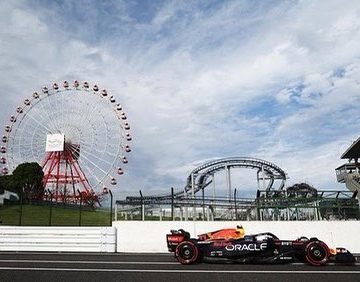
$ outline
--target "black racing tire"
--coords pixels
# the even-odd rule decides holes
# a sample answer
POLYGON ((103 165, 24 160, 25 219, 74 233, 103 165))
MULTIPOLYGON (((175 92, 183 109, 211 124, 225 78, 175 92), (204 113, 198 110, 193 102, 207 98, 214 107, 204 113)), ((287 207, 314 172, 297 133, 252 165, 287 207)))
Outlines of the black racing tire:
POLYGON ((190 241, 183 241, 177 246, 175 251, 175 255, 178 261, 182 264, 191 264, 196 263, 199 257, 199 250, 197 246, 194 242, 190 241))
POLYGON ((305 247, 305 259, 308 264, 315 266, 320 266, 325 265, 328 263, 329 257, 329 249, 327 245, 324 242, 320 241, 310 241, 305 247))

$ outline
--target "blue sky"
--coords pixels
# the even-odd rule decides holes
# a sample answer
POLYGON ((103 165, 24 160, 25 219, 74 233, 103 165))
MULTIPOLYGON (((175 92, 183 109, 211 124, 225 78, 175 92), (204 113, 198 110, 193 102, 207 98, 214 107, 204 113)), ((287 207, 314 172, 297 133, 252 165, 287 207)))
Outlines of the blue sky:
MULTIPOLYGON (((0 71, 2 83, 0 119, 4 125, 21 100, 40 87, 54 81, 73 80, 87 80, 111 89, 114 96, 122 102, 128 114, 134 138, 133 149, 125 175, 118 183, 117 193, 119 197, 142 189, 147 194, 175 187, 182 188, 189 173, 194 167, 208 159, 219 157, 244 156, 261 158, 275 163, 289 174, 289 185, 304 181, 320 189, 333 189, 346 188, 336 182, 334 169, 341 164, 340 155, 360 134, 360 116, 358 108, 360 100, 360 2, 346 1, 1 1, 0 6, 0 71)), ((253 187, 256 181, 239 173, 240 186, 253 187)))

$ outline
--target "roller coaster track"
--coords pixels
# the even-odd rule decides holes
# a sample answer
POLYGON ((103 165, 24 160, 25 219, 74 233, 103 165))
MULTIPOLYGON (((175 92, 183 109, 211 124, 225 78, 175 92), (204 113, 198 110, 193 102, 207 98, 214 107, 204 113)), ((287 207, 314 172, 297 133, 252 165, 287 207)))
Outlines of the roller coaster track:
POLYGON ((195 177, 195 193, 203 189, 211 183, 210 177, 215 173, 221 170, 229 168, 243 168, 258 169, 258 177, 260 172, 264 172, 265 177, 269 180, 266 190, 271 190, 275 179, 280 179, 281 181, 280 187, 277 189, 283 189, 285 183, 286 177, 286 173, 280 168, 274 164, 260 159, 241 157, 237 157, 235 158, 227 158, 210 161, 198 167, 191 172, 187 179, 187 184, 184 189, 188 192, 192 189, 192 177, 196 176, 195 177))
MULTIPOLYGON (((266 189, 268 191, 272 190, 275 180, 280 180, 280 184, 277 190, 283 190, 287 176, 283 170, 273 163, 263 160, 254 158, 242 157, 234 157, 232 158, 227 158, 212 160, 205 163, 194 169, 187 178, 187 182, 185 188, 178 192, 174 193, 173 197, 179 199, 184 198, 185 194, 196 193, 206 188, 212 181, 212 176, 219 171, 234 168, 242 168, 257 169, 257 180, 266 180, 268 181, 266 189)), ((143 200, 150 201, 155 203, 165 201, 171 198, 172 194, 161 195, 147 196, 143 197, 143 200)), ((126 197, 127 200, 136 202, 140 201, 140 197, 126 197)))

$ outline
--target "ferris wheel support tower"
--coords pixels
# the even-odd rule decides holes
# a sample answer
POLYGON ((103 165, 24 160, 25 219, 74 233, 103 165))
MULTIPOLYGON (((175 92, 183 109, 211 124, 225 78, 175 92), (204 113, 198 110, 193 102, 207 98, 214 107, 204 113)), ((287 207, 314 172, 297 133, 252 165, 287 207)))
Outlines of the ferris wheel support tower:
POLYGON ((65 134, 52 134, 47 136, 46 147, 46 154, 42 163, 43 173, 44 171, 43 184, 46 191, 47 187, 53 194, 53 199, 57 202, 64 202, 70 198, 71 198, 72 202, 78 202, 80 197, 77 193, 75 186, 78 186, 78 190, 84 195, 90 195, 94 193, 91 188, 90 184, 77 161, 80 153, 80 146, 67 143, 65 143, 65 134))

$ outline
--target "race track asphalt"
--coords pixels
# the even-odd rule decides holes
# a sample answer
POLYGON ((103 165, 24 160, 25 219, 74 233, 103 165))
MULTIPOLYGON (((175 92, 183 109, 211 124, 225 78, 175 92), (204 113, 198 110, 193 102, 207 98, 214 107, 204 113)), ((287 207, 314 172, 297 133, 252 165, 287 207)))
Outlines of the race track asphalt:
POLYGON ((352 266, 329 265, 322 267, 314 267, 303 264, 271 265, 211 264, 182 265, 175 261, 171 254, 126 254, 118 253, 114 254, 94 253, 31 253, 9 252, 0 252, 0 281, 48 281, 52 282, 61 281, 140 281, 148 282, 157 281, 204 281, 208 282, 217 281, 317 281, 360 281, 360 261, 352 266))

